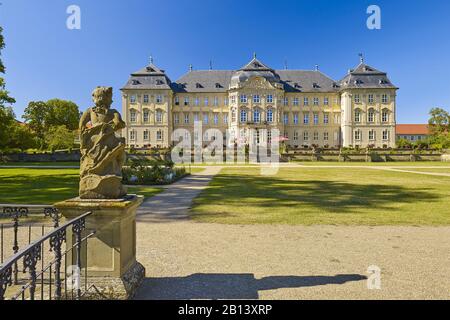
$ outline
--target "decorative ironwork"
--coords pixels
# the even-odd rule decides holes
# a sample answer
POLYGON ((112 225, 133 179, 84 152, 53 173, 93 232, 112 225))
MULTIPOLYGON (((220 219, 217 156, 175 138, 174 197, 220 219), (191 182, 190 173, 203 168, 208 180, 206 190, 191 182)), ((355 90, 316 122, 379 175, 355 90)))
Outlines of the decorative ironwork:
POLYGON ((58 209, 53 207, 48 207, 44 208, 44 213, 45 217, 50 217, 52 220, 54 224, 55 229, 56 228, 59 226, 59 222, 60 216, 58 209))
POLYGON ((3 208, 3 215, 6 217, 27 217, 29 213, 29 209, 26 207, 18 207, 6 206, 4 207, 3 208))
POLYGON ((42 243, 36 243, 36 245, 32 246, 25 254, 23 260, 23 271, 24 273, 28 270, 30 277, 29 289, 30 293, 30 300, 34 300, 35 295, 36 281, 36 265, 39 259, 40 261, 42 257, 41 253, 41 249, 42 243))
MULTIPOLYGON (((81 271, 81 249, 82 245, 88 238, 94 234, 93 232, 82 238, 85 228, 85 220, 92 212, 87 212, 44 235, 41 238, 15 253, 16 254, 0 266, 0 300, 5 299, 5 294, 8 288, 14 285, 15 268, 21 259, 23 264, 23 272, 29 275, 27 282, 21 286, 18 293, 14 295, 8 294, 7 298, 14 299, 29 299, 34 300, 36 297, 36 290, 38 283, 40 286, 41 299, 52 299, 52 295, 56 299, 68 298, 66 285, 64 288, 65 294, 63 295, 63 288, 62 284, 68 277, 67 270, 64 276, 63 281, 61 275, 61 268, 63 260, 67 269, 67 254, 75 250, 76 254, 76 265, 81 271), (44 266, 44 245, 48 240, 49 250, 54 253, 54 259, 49 263, 44 266), (63 244, 66 240, 67 234, 67 229, 70 227, 75 237, 75 243, 68 248, 63 249, 63 244), (44 286, 49 287, 48 295, 44 295, 44 286)), ((77 287, 76 299, 80 299, 82 295, 81 287, 77 287)), ((84 290, 88 290, 86 281, 84 290)), ((87 262, 82 263, 87 265, 87 262)))

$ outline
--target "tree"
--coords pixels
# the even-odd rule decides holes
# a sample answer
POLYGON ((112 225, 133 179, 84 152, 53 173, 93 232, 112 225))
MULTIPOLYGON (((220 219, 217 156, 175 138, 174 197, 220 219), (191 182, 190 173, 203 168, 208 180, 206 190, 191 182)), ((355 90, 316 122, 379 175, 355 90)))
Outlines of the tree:
POLYGON ((24 150, 38 147, 39 145, 38 141, 35 135, 28 126, 21 123, 15 120, 15 124, 11 126, 11 130, 9 134, 10 138, 8 147, 13 148, 24 150))
POLYGON ((64 124, 59 126, 55 126, 51 127, 46 134, 45 141, 49 149, 53 150, 62 149, 68 149, 74 146, 75 137, 75 133, 73 130, 69 130, 64 124))
POLYGON ((49 128, 48 120, 49 118, 50 109, 46 103, 42 101, 31 101, 25 109, 23 117, 31 129, 34 131, 38 138, 44 140, 46 131, 47 132, 49 128))
POLYGON ((428 121, 430 129, 432 135, 439 135, 441 134, 450 132, 450 113, 445 110, 441 108, 432 108, 429 113, 430 117, 429 121, 428 121))
POLYGON ((46 103, 49 108, 48 123, 49 126, 57 126, 62 125, 66 126, 70 130, 77 130, 80 117, 79 107, 73 102, 59 99, 52 99, 46 102, 46 103))
POLYGON ((25 110, 23 117, 32 130, 34 131, 39 138, 44 140, 46 135, 52 127, 63 126, 70 130, 74 130, 78 128, 79 117, 79 110, 77 105, 73 102, 59 99, 52 99, 46 102, 40 101, 31 101, 25 110))
MULTIPOLYGON (((14 114, 11 107, 5 105, 15 103, 15 99, 9 96, 9 92, 6 89, 6 85, 3 77, 0 76, 0 148, 7 146, 9 139, 9 131, 10 126, 14 124, 14 114)), ((5 47, 4 38, 2 34, 3 29, 4 28, 0 27, 0 56, 1 54, 1 50, 5 47)), ((0 58, 0 75, 5 73, 5 68, 3 63, 0 58)))

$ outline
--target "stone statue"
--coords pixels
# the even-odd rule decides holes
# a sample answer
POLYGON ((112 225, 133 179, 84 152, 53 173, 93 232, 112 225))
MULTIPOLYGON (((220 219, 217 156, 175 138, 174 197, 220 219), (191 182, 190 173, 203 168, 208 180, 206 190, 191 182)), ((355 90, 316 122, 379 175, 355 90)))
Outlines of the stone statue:
POLYGON ((126 195, 126 191, 122 184, 122 167, 125 162, 125 139, 116 136, 116 131, 124 128, 125 124, 118 111, 110 108, 112 101, 112 87, 97 87, 92 94, 95 105, 84 112, 79 122, 81 159, 80 166, 80 183, 79 194, 81 199, 119 199, 126 195))

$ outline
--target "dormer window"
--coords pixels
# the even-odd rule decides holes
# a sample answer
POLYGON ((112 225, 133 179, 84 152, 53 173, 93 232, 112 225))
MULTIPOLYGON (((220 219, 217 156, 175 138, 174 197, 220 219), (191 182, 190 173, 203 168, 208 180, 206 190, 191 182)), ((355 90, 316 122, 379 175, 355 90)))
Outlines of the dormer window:
POLYGON ((215 83, 215 88, 222 88, 222 87, 220 83, 215 83))
POLYGON ((138 85, 141 83, 137 80, 132 80, 132 85, 138 85))
POLYGON ((148 67, 145 69, 149 72, 155 72, 155 70, 153 68, 149 67, 148 67))
POLYGON ((371 68, 366 66, 364 69, 364 71, 369 72, 374 70, 372 69, 371 68))
POLYGON ((261 64, 257 63, 259 62, 254 62, 253 65, 255 68, 259 68, 262 67, 261 64))
POLYGON ((296 82, 295 84, 294 82, 294 87, 297 88, 301 88, 300 84, 296 82))
POLYGON ((156 82, 157 85, 161 85, 164 84, 164 81, 160 80, 161 79, 157 79, 156 82))
POLYGON ((313 88, 318 89, 316 88, 320 88, 320 87, 317 83, 313 83, 313 88))
POLYGON ((339 88, 339 85, 337 83, 333 83, 333 86, 331 87, 335 88, 339 88))
POLYGON ((196 83, 196 88, 203 88, 201 84, 200 83, 196 83))
POLYGON ((362 84, 363 83, 362 80, 358 79, 357 79, 353 82, 358 85, 358 84, 362 84))
POLYGON ((389 84, 389 82, 388 81, 384 79, 380 79, 379 82, 381 84, 389 84))

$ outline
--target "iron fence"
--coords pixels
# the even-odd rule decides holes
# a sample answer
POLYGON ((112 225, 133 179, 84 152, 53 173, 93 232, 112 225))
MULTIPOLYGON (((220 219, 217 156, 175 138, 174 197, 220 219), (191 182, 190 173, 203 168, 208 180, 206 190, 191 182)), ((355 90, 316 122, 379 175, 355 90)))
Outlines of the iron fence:
MULTIPOLYGON (((88 212, 60 226, 57 210, 53 210, 54 220, 54 229, 50 232, 43 235, 37 240, 29 244, 21 250, 17 249, 14 255, 0 265, 0 299, 25 300, 79 299, 89 290, 87 268, 87 250, 88 240, 96 231, 86 229, 85 218, 93 213, 88 212), (67 237, 72 237, 71 245, 66 244, 67 237)), ((20 210, 14 210, 13 218, 20 215, 20 210)))

